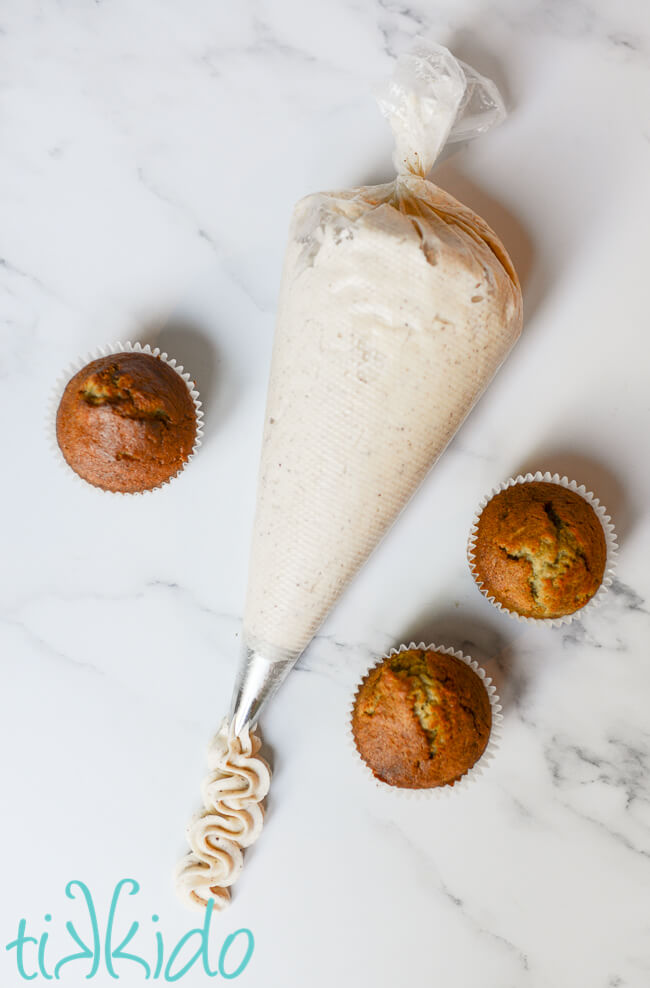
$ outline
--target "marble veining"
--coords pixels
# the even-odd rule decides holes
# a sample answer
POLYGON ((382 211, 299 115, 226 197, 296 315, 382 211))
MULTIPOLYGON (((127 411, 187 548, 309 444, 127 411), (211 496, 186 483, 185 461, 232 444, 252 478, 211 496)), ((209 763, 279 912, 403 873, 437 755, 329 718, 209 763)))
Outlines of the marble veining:
MULTIPOLYGON (((203 752, 228 706, 238 648, 275 304, 291 205, 307 192, 387 179, 392 175, 390 136, 371 95, 396 58, 420 34, 447 44, 502 88, 511 113, 505 124, 478 142, 446 151, 438 180, 496 227, 522 276, 525 316, 522 340, 422 488, 317 635, 264 718, 262 735, 274 773, 265 828, 219 931, 250 927, 256 938, 255 958, 239 983, 290 988, 444 983, 449 988, 646 988, 650 983, 650 671, 648 402, 647 266, 648 160, 650 25, 644 0, 616 5, 600 0, 332 0, 246 0, 238 4, 79 3, 7 0, 0 14, 0 201, 0 415, 3 455, 0 632, 3 773, 1 945, 11 940, 21 915, 36 923, 63 901, 65 881, 80 876, 104 890, 131 874, 171 939, 188 929, 170 880, 203 774, 203 752), (467 651, 493 676, 505 710, 498 755, 475 785, 442 801, 394 800, 362 782, 346 737, 346 716, 356 684, 373 661, 396 644, 422 638, 467 651), (73 482, 47 445, 48 398, 58 375, 72 360, 104 343, 138 336, 169 351, 196 379, 206 414, 205 444, 183 475, 150 498, 107 497, 73 482), (464 559, 469 523, 484 492, 525 468, 567 472, 602 498, 621 541, 617 575, 601 607, 556 630, 521 625, 502 617, 476 590, 464 559)), ((16 984, 10 956, 0 949, 1 983, 16 984)), ((205 984, 195 972, 184 983, 205 984)))

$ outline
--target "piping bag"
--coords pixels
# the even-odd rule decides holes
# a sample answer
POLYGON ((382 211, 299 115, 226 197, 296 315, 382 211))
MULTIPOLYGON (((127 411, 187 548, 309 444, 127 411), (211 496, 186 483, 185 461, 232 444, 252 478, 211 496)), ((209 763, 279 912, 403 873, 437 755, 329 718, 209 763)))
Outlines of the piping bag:
POLYGON ((310 195, 298 202, 293 212, 281 284, 265 420, 240 657, 229 714, 212 746, 210 783, 204 786, 204 808, 187 830, 192 851, 179 873, 179 888, 192 905, 224 894, 241 869, 241 850, 258 835, 262 818, 249 819, 268 788, 268 769, 258 755, 259 741, 254 730, 259 718, 341 594, 400 513, 505 359, 522 330, 522 302, 518 280, 503 244, 481 218, 425 178, 446 143, 477 137, 506 116, 497 87, 440 46, 423 42, 397 60, 392 78, 377 99, 394 133, 396 180, 383 185, 310 195))
MULTIPOLYGON (((241 654, 229 717, 236 733, 253 724, 298 659, 342 591, 393 522, 507 354, 522 327, 519 286, 506 252, 484 222, 424 179, 445 143, 475 137, 503 119, 506 113, 496 87, 438 45, 422 44, 398 61, 392 80, 378 99, 395 132, 397 180, 389 185, 307 197, 294 210, 282 282, 267 405, 241 654), (404 353, 404 337, 428 333, 451 337, 450 324, 477 344, 471 353, 466 340, 456 340, 463 364, 454 366, 435 349, 433 367, 422 366, 418 382, 404 353), (464 328, 456 325, 465 314, 437 297, 455 283, 473 299, 484 293, 492 298, 492 313, 481 312, 476 301, 464 328), (412 403, 418 429, 408 429, 409 400, 391 402, 391 391, 413 389, 419 401, 412 403), (409 271, 405 239, 410 240, 423 271, 409 271), (446 271, 423 289, 419 282, 444 264, 446 271), (490 316, 496 316, 502 331, 491 333, 490 316), (384 286, 392 267, 394 286, 384 286), (408 448, 411 468, 401 463, 408 448), (487 344, 491 359, 485 361, 482 348, 487 344), (440 394, 441 377, 447 377, 447 385, 440 394), (426 411, 420 407, 420 397, 430 404, 426 411), (416 311, 430 300, 430 311, 416 311)), ((414 346, 416 360, 427 348, 414 346)))

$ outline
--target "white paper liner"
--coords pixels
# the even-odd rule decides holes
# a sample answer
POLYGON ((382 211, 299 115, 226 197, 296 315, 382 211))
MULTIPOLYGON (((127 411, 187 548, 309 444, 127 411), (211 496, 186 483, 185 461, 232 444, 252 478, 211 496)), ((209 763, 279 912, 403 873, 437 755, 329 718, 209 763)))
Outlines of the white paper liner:
POLYGON ((119 342, 98 347, 95 351, 76 359, 60 374, 50 396, 47 420, 48 442, 56 462, 64 469, 67 476, 73 478, 75 483, 94 490, 101 494, 119 496, 129 496, 152 493, 165 486, 182 472, 195 455, 202 443, 203 429, 203 417, 202 404, 194 382, 184 368, 157 347, 130 341, 119 342), (179 375, 186 385, 194 404, 196 416, 196 433, 192 449, 187 459, 176 473, 155 487, 140 491, 130 492, 110 491, 93 484, 83 478, 74 471, 66 461, 58 444, 56 430, 56 418, 59 405, 65 388, 73 376, 89 363, 106 356, 127 352, 142 353, 158 358, 169 366, 179 375))
POLYGON ((580 485, 564 476, 538 471, 534 474, 529 473, 515 477, 503 482, 482 499, 473 519, 467 546, 467 556, 471 574, 479 590, 498 610, 519 622, 556 627, 570 623, 575 618, 582 617, 589 611, 600 606, 612 582, 617 563, 618 545, 614 527, 605 508, 593 494, 587 491, 584 485, 580 485), (513 486, 531 482, 540 482, 556 484, 581 496, 592 507, 602 526, 606 543, 606 560, 602 583, 594 596, 582 607, 570 614, 554 618, 539 618, 522 615, 507 608, 495 599, 480 580, 474 568, 476 536, 481 513, 492 498, 503 491, 513 486))
POLYGON ((392 649, 366 670, 355 691, 352 703, 347 711, 346 738, 354 760, 366 782, 370 781, 376 789, 388 792, 395 798, 416 800, 427 799, 445 799, 452 795, 465 790, 481 776, 496 754, 501 740, 502 708, 495 687, 483 668, 474 660, 459 650, 434 644, 427 645, 423 642, 416 644, 412 642, 392 649), (361 756, 354 738, 352 724, 352 717, 357 696, 360 689, 370 672, 392 656, 410 650, 432 651, 452 656, 470 666, 480 679, 485 687, 491 707, 492 722, 489 739, 484 751, 477 761, 456 782, 434 787, 413 789, 391 785, 377 778, 361 756))

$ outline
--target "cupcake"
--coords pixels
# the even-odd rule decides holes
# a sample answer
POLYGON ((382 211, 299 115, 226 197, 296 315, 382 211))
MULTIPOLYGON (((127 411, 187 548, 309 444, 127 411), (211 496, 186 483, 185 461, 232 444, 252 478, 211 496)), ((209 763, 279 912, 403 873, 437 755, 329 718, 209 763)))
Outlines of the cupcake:
POLYGON ((83 480, 106 491, 136 493, 153 489, 168 481, 182 469, 192 453, 200 434, 200 406, 187 375, 153 351, 136 347, 105 355, 88 363, 69 380, 63 391, 56 415, 56 441, 67 463, 83 480))
POLYGON ((592 600, 603 583, 608 557, 607 539, 597 502, 588 495, 582 496, 577 487, 550 475, 536 474, 533 479, 519 478, 490 498, 482 509, 472 533, 469 556, 472 573, 482 592, 502 608, 526 618, 541 619, 559 619, 573 614, 592 600))
POLYGON ((404 789, 425 789, 453 785, 477 763, 487 748, 492 726, 492 706, 499 711, 491 688, 476 664, 450 649, 412 645, 392 653, 372 669, 362 681, 354 700, 351 723, 353 739, 359 754, 376 779, 393 787, 404 789))

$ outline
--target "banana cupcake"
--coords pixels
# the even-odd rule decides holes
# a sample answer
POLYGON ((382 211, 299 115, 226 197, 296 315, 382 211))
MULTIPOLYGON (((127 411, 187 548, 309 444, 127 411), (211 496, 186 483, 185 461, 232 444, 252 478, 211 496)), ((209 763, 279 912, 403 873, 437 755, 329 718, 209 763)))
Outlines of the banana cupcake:
POLYGON ((360 685, 354 700, 351 722, 354 743, 361 758, 377 780, 400 789, 420 790, 454 785, 477 763, 487 748, 494 720, 500 719, 498 700, 483 671, 462 653, 423 644, 394 651, 368 672, 360 685))
POLYGON ((606 571, 615 547, 612 527, 597 500, 576 485, 556 476, 536 474, 510 482, 486 501, 472 530, 469 551, 470 566, 475 580, 482 592, 502 609, 525 618, 552 620, 568 617, 586 606, 595 596, 604 582, 606 571))
POLYGON ((56 440, 66 462, 83 480, 106 491, 125 493, 139 493, 159 487, 181 471, 199 443, 201 414, 198 396, 188 376, 157 351, 126 344, 130 348, 120 352, 111 352, 87 363, 65 384, 56 415, 56 440))

